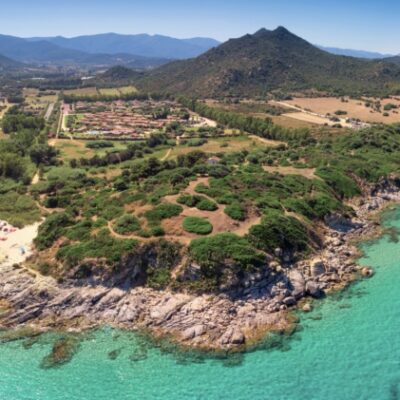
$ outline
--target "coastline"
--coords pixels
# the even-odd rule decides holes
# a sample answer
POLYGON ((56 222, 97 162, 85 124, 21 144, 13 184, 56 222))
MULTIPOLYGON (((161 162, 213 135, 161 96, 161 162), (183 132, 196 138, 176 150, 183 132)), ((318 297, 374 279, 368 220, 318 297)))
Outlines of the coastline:
POLYGON ((352 202, 357 215, 350 221, 338 216, 331 216, 321 228, 324 239, 322 250, 308 260, 303 260, 289 266, 272 261, 269 266, 274 268, 275 272, 266 276, 255 276, 249 287, 244 289, 240 298, 232 298, 225 294, 200 296, 170 292, 159 292, 146 288, 137 288, 126 291, 118 288, 96 287, 79 287, 57 283, 53 278, 42 276, 24 268, 11 265, 0 265, 0 328, 23 328, 23 330, 44 331, 55 329, 64 329, 68 331, 81 331, 103 325, 129 330, 147 331, 156 339, 167 339, 184 347, 210 351, 238 351, 250 349, 264 338, 268 332, 290 333, 297 324, 292 311, 299 309, 310 312, 312 305, 310 299, 322 297, 332 291, 342 289, 354 280, 372 275, 373 271, 355 264, 359 254, 356 245, 360 242, 376 237, 383 232, 375 217, 390 204, 400 203, 400 189, 387 179, 384 184, 379 185, 352 202))

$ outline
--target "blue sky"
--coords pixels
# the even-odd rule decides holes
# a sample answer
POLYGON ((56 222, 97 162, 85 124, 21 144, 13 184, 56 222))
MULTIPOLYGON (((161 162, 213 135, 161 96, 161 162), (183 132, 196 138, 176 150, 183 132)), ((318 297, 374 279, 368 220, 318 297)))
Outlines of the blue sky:
POLYGON ((162 34, 182 38, 198 36, 207 36, 222 40, 253 32, 262 27, 272 29, 279 25, 285 26, 291 31, 313 43, 332 46, 395 53, 400 53, 400 1, 396 0, 318 0, 163 0, 30 0, 5 0, 1 6, 0 23, 0 33, 21 36, 48 36, 57 35, 72 36, 105 32, 162 34))

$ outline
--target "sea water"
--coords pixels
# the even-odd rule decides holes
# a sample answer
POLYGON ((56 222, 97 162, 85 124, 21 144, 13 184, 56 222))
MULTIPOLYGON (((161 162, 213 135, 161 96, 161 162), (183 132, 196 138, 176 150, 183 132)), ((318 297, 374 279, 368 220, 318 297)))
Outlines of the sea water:
MULTIPOLYGON (((43 359, 50 353, 56 334, 45 335, 36 341, 22 340, 0 344, 0 400, 141 400, 152 399, 169 400, 192 399, 212 400, 217 399, 286 400, 360 400, 365 399, 400 400, 400 245, 393 234, 363 245, 365 255, 361 260, 362 264, 373 267, 376 272, 373 278, 361 281, 342 293, 328 298, 316 304, 313 312, 300 315, 301 329, 288 340, 275 347, 268 347, 240 356, 223 360, 189 357, 174 351, 165 352, 136 335, 106 328, 89 333, 82 338, 79 348, 71 361, 56 368, 43 368, 43 359)), ((400 208, 386 216, 385 226, 400 229, 400 208)))

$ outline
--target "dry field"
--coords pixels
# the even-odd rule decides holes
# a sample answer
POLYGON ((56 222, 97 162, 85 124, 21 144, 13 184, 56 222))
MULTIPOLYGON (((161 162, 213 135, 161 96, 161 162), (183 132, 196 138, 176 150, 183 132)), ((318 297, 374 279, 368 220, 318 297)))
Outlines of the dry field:
POLYGON ((95 87, 85 87, 83 88, 64 90, 64 94, 69 95, 93 95, 93 96, 98 94, 97 88, 95 87))
POLYGON ((400 110, 384 111, 383 108, 384 105, 390 103, 394 104, 400 107, 400 99, 396 98, 386 99, 381 100, 382 108, 382 112, 378 113, 370 108, 365 106, 365 102, 369 99, 359 100, 348 99, 348 102, 342 102, 340 98, 328 97, 323 97, 319 98, 295 98, 292 100, 285 102, 293 106, 298 106, 303 109, 311 111, 320 114, 329 114, 334 115, 335 111, 340 110, 346 111, 347 115, 341 117, 359 119, 364 122, 375 123, 393 123, 400 122, 400 110), (383 116, 383 112, 388 112, 390 116, 383 116))
POLYGON ((137 89, 133 86, 126 86, 118 88, 118 89, 121 94, 126 94, 130 93, 137 92, 137 89))
POLYGON ((99 91, 101 95, 118 96, 120 93, 120 91, 116 88, 100 88, 99 91))

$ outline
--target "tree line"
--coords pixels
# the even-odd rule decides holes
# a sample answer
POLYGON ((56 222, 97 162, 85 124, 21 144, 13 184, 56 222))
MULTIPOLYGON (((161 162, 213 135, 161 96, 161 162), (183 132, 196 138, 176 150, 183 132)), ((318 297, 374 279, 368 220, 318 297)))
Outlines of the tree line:
POLYGON ((233 129, 238 129, 241 131, 250 133, 264 138, 274 140, 281 140, 304 139, 310 137, 310 133, 308 129, 288 129, 274 124, 270 118, 260 118, 229 111, 215 107, 211 107, 204 103, 197 100, 180 97, 179 102, 184 106, 203 117, 211 119, 222 125, 226 126, 233 129))

